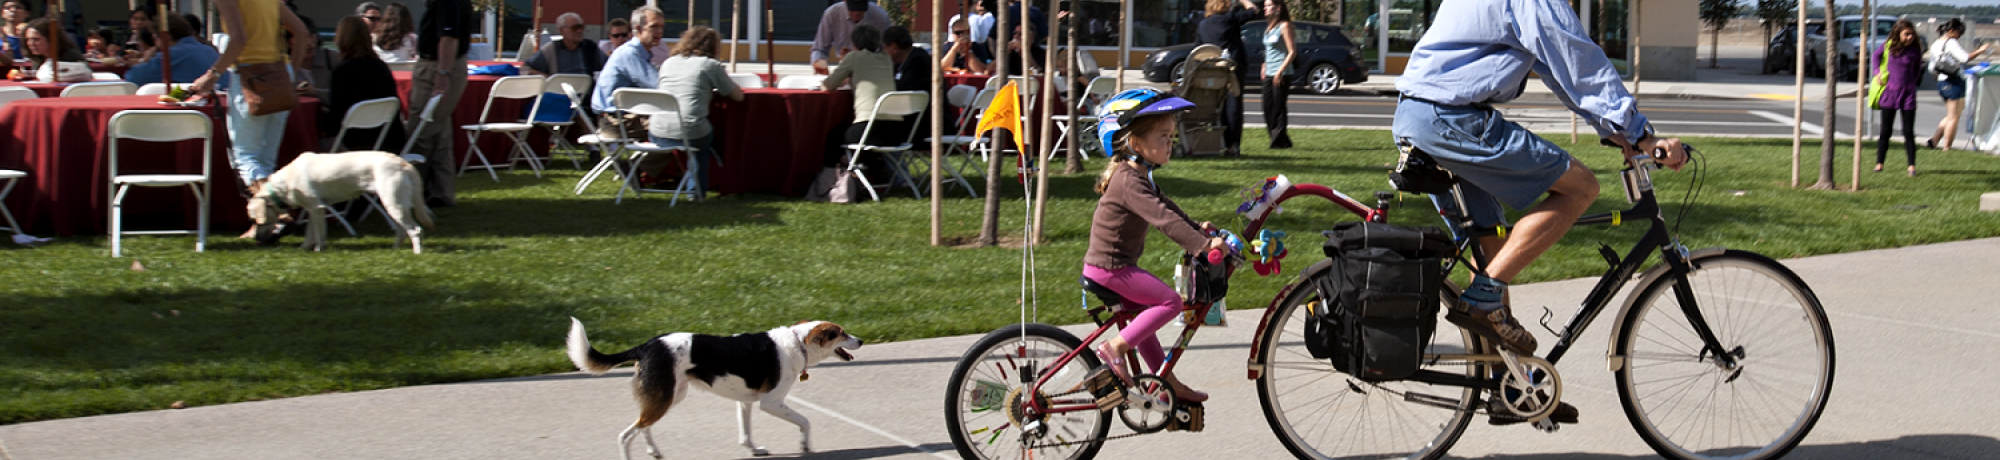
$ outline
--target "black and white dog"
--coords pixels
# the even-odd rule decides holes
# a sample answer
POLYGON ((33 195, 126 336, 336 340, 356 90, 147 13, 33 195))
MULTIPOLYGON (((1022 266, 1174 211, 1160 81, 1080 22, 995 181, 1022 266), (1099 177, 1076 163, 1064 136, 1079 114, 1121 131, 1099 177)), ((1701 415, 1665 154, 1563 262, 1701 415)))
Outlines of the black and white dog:
POLYGON ((650 456, 662 458, 649 428, 685 397, 690 382, 716 395, 738 401, 739 443, 758 456, 768 455, 768 451, 752 441, 750 421, 753 402, 765 412, 796 424, 802 433, 801 452, 810 452, 810 422, 784 402, 793 384, 806 379, 806 369, 834 355, 846 361, 854 358, 846 350, 862 347, 862 340, 846 333, 842 327, 831 322, 809 321, 760 333, 748 333, 725 337, 688 333, 675 333, 658 336, 626 351, 606 356, 590 346, 581 322, 573 318, 567 341, 567 354, 578 368, 592 374, 601 374, 627 362, 638 361, 633 387, 641 409, 637 421, 618 436, 621 454, 629 460, 629 444, 634 436, 644 432, 650 456))

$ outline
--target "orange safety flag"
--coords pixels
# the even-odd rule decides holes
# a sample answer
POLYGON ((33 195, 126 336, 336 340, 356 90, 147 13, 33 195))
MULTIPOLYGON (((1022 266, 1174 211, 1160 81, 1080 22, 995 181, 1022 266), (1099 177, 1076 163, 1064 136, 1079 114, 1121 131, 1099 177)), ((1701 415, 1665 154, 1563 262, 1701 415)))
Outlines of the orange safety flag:
POLYGON ((989 105, 982 114, 981 119, 975 130, 975 136, 983 135, 986 131, 996 128, 1006 128, 1012 133, 1017 146, 1026 146, 1025 135, 1022 129, 1018 94, 1015 83, 1009 82, 996 93, 989 105))

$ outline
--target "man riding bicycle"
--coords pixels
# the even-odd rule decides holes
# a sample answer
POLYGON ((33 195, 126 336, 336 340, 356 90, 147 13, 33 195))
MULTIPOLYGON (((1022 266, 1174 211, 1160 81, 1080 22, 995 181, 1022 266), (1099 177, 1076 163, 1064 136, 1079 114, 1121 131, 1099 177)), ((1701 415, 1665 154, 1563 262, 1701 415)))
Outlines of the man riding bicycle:
MULTIPOLYGON (((1467 311, 1449 310, 1446 319, 1518 353, 1531 354, 1538 348, 1535 338, 1513 317, 1507 304, 1506 288, 1524 268, 1555 244, 1599 195, 1599 186, 1590 169, 1558 146, 1505 119, 1491 105, 1510 101, 1521 95, 1530 71, 1535 72, 1560 100, 1588 122, 1601 137, 1622 147, 1627 158, 1658 150, 1660 164, 1677 170, 1687 159, 1679 138, 1657 138, 1602 49, 1591 41, 1568 2, 1553 0, 1444 0, 1429 31, 1421 38, 1397 87, 1401 95, 1391 131, 1398 141, 1428 154, 1441 166, 1460 177, 1467 213, 1479 229, 1492 229, 1507 224, 1500 204, 1526 211, 1505 238, 1490 231, 1478 237, 1481 248, 1491 257, 1482 274, 1476 274, 1461 296, 1467 311), (1535 202, 1545 191, 1549 197, 1535 202)), ((1439 207, 1454 206, 1449 200, 1436 200, 1439 207)))

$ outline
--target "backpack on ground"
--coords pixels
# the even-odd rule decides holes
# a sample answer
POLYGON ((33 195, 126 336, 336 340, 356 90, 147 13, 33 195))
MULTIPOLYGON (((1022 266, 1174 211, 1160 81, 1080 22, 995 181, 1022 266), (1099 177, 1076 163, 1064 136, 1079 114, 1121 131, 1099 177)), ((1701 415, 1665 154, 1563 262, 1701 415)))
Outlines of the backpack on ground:
POLYGON ((1329 359, 1337 370, 1368 380, 1394 380, 1408 377, 1416 371, 1435 328, 1443 282, 1442 260, 1455 252, 1449 236, 1437 227, 1407 227, 1367 222, 1350 222, 1337 225, 1322 249, 1333 261, 1326 275, 1317 277, 1320 302, 1314 304, 1306 325, 1308 352, 1317 359, 1329 359))

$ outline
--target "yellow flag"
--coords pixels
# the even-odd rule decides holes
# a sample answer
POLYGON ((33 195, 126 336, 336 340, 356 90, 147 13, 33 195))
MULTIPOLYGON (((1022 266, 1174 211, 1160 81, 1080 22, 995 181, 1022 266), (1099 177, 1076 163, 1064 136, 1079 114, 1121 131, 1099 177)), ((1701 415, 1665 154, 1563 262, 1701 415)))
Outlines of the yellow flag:
POLYGON ((998 91, 981 116, 981 120, 976 128, 975 136, 983 135, 986 131, 996 128, 1006 128, 1013 134, 1017 146, 1026 146, 1025 137, 1020 122, 1019 98, 1015 83, 1010 82, 998 91))

